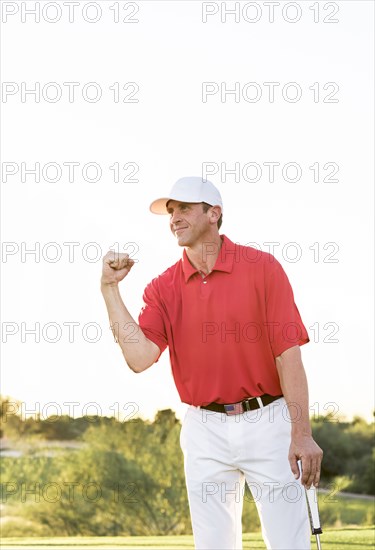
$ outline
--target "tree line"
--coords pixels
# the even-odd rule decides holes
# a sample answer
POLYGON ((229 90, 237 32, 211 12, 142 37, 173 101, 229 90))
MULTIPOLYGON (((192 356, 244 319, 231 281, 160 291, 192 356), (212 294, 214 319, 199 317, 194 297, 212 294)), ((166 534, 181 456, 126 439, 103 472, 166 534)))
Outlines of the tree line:
MULTIPOLYGON (((96 416, 73 418, 66 415, 45 419, 31 418, 23 419, 17 414, 10 414, 10 400, 4 397, 1 401, 1 435, 22 451, 19 456, 3 456, 1 463, 1 497, 7 519, 3 525, 3 536, 144 535, 177 534, 191 533, 191 528, 183 468, 183 458, 179 443, 180 423, 171 409, 158 411, 153 421, 136 418, 122 422, 113 417, 96 416), (64 442, 77 442, 75 447, 64 446, 64 442), (60 444, 52 446, 57 439, 60 444)), ((321 486, 331 486, 339 479, 339 490, 375 495, 373 427, 362 419, 356 418, 349 422, 337 422, 328 415, 316 417, 312 422, 314 437, 324 451, 321 486)), ((244 531, 253 531, 259 529, 259 521, 248 488, 245 494, 244 531)))

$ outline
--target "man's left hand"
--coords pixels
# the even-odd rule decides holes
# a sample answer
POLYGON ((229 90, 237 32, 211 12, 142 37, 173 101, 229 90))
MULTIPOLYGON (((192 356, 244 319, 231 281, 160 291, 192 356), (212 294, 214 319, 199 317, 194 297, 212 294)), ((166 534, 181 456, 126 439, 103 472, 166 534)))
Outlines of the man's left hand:
POLYGON ((310 435, 300 435, 292 437, 288 459, 293 473, 296 479, 300 478, 300 473, 297 461, 300 459, 302 463, 302 475, 301 482, 308 490, 313 484, 316 488, 319 483, 322 458, 323 458, 323 452, 310 435))

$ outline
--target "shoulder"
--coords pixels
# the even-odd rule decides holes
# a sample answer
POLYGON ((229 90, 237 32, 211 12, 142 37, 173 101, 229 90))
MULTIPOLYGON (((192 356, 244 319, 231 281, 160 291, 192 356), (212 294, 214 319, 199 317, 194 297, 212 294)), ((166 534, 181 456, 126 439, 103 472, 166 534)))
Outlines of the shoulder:
POLYGON ((147 285, 144 292, 152 293, 156 293, 160 294, 164 289, 170 287, 173 283, 176 277, 180 272, 182 268, 182 262, 180 258, 176 263, 169 267, 163 272, 151 280, 147 285))
POLYGON ((232 243, 235 248, 235 260, 244 266, 247 265, 253 269, 257 269, 267 274, 275 273, 279 271, 284 271, 280 263, 275 256, 270 253, 260 250, 260 248, 252 245, 257 243, 240 244, 238 243, 232 243))

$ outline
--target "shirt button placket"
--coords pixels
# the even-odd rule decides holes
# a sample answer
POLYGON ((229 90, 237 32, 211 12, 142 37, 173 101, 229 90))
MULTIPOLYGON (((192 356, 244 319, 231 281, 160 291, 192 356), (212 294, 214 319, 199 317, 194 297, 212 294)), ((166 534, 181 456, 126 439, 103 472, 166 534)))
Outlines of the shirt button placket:
POLYGON ((200 295, 202 298, 208 296, 209 286, 207 278, 206 276, 201 282, 200 295))

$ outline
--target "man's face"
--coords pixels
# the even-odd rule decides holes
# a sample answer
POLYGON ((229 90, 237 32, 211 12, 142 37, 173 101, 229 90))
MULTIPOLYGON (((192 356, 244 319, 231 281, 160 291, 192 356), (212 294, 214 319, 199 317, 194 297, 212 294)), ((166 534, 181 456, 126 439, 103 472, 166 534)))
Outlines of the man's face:
POLYGON ((167 210, 170 216, 170 228, 173 234, 176 238, 179 246, 192 246, 199 241, 202 236, 210 230, 210 225, 208 213, 203 212, 203 207, 202 203, 188 203, 171 200, 167 204, 167 210))

